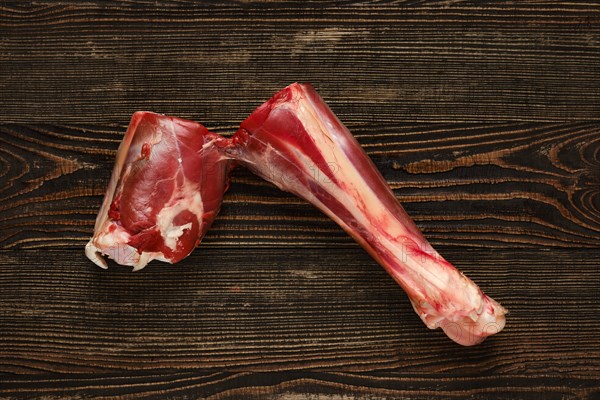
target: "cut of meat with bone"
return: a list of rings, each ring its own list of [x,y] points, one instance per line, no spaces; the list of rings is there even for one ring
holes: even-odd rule
[[[103,254],[123,265],[130,265],[137,271],[154,259],[171,263],[175,263],[186,257],[199,243],[218,213],[224,193],[227,189],[230,161],[220,150],[227,140],[209,131],[203,126],[194,122],[148,112],[137,112],[133,116],[128,129],[118,151],[114,168],[102,206],[96,221],[94,235],[86,246],[86,255],[95,263],[104,268],[108,267]]]
[[[260,176],[281,188],[307,200],[333,219],[379,262],[407,293],[415,310],[429,328],[442,328],[451,339],[463,345],[473,345],[504,328],[506,312],[501,305],[484,294],[475,283],[461,273],[434,250],[398,202],[385,180],[355,139],[310,85],[293,84],[281,91],[260,107],[243,122],[226,152]]]

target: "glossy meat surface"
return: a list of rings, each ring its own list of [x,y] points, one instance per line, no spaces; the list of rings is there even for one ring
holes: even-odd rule
[[[333,219],[382,265],[407,293],[416,312],[430,329],[442,328],[451,339],[463,345],[474,345],[504,328],[506,310],[495,301],[484,294],[477,285],[461,273],[434,250],[398,202],[384,179],[356,140],[310,85],[293,84],[278,93],[260,107],[243,122],[226,153],[231,156],[260,176],[281,188],[307,200]]]
[[[110,257],[120,264],[133,266],[135,270],[143,268],[148,262],[155,259],[175,264],[185,257],[197,246],[218,213],[227,184],[227,177],[230,162],[219,149],[226,140],[208,131],[204,126],[194,122],[148,112],[137,112],[133,116],[128,129],[118,151],[115,165],[103,204],[96,221],[94,235],[86,247],[86,255],[99,266],[107,268],[103,255]]]

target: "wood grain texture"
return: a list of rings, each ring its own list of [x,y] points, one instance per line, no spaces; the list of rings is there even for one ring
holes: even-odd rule
[[[401,395],[403,390],[425,397],[431,391],[469,393],[484,398],[502,384],[514,383],[496,393],[526,397],[527,384],[548,384],[548,399],[559,394],[573,397],[599,390],[600,358],[600,310],[597,305],[597,289],[600,285],[600,253],[587,250],[516,250],[508,256],[504,251],[442,248],[444,254],[510,310],[506,331],[470,349],[457,346],[440,332],[427,330],[416,316],[401,289],[358,247],[351,249],[328,249],[328,256],[312,249],[213,249],[197,252],[176,266],[152,265],[141,273],[131,273],[128,268],[114,266],[106,272],[90,264],[83,254],[77,255],[68,250],[43,250],[3,251],[0,266],[0,319],[0,372],[30,374],[20,379],[0,374],[0,394],[13,392],[20,382],[36,380],[31,374],[40,374],[40,382],[31,386],[44,391],[61,384],[44,379],[44,373],[88,374],[79,378],[56,374],[54,379],[66,380],[78,390],[92,390],[100,384],[118,390],[133,390],[144,382],[154,389],[180,391],[217,389],[204,387],[222,379],[234,381],[218,386],[228,394],[263,393],[251,387],[267,384],[266,392],[301,387],[314,379],[295,374],[254,381],[242,373],[300,370],[345,372],[340,375],[315,375],[316,385],[312,389],[360,395]],[[367,371],[388,371],[390,382],[376,374],[371,377]],[[189,369],[212,371],[208,376],[189,374]],[[218,368],[243,374],[218,375]],[[235,387],[241,378],[250,388]],[[349,387],[339,383],[347,378]],[[182,371],[182,380],[173,380]],[[116,371],[131,371],[118,376]]]
[[[7,378],[0,393],[8,398],[20,396],[55,398],[101,398],[113,396],[134,399],[187,399],[192,398],[215,399],[227,399],[336,400],[430,399],[435,398],[463,398],[487,400],[496,399],[571,399],[576,400],[597,398],[599,390],[596,378],[584,376],[566,376],[549,373],[538,377],[516,374],[503,374],[495,376],[475,376],[459,379],[443,374],[417,374],[397,372],[347,373],[293,371],[267,373],[188,371],[150,371],[128,372],[124,374],[74,374],[69,376],[53,375],[25,375]],[[541,392],[533,394],[534,388],[543,388]],[[30,388],[23,392],[23,386]]]
[[[313,82],[347,122],[406,121],[452,122],[471,121],[566,121],[600,119],[600,5],[592,2],[539,2],[397,1],[295,1],[273,2],[243,1],[160,1],[128,0],[71,2],[3,1],[0,10],[0,67],[3,77],[0,87],[0,105],[3,121],[53,123],[109,123],[126,120],[135,110],[148,110],[202,120],[210,125],[237,124],[273,92],[296,80]]]
[[[600,394],[600,49],[600,4],[588,1],[253,1],[122,0],[106,1],[0,1],[0,398],[288,399],[596,399]],[[247,115],[274,92],[294,81],[311,81],[361,143],[412,217],[440,252],[510,310],[505,331],[470,349],[455,345],[440,332],[426,330],[397,284],[339,228],[303,201],[281,192],[242,169],[236,170],[219,217],[198,251],[175,267],[156,263],[134,275],[126,268],[98,269],[85,258],[82,247],[90,236],[122,134],[133,111],[148,110],[197,120],[220,134],[230,135]]]
[[[357,124],[350,127],[390,184],[403,204],[434,244],[452,244],[501,247],[509,244],[521,246],[598,247],[600,242],[600,122],[554,123],[465,124]],[[112,170],[115,152],[126,126],[37,125],[0,125],[0,160],[4,166],[0,180],[3,184],[0,193],[0,248],[73,247],[80,250],[89,238]],[[352,245],[352,241],[339,227],[307,203],[281,191],[240,168],[233,175],[231,188],[225,199],[221,214],[201,246],[242,244],[265,245]]]

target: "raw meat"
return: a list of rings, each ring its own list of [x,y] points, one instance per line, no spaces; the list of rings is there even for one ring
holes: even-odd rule
[[[355,139],[310,85],[292,84],[277,94],[251,114],[241,125],[226,152],[258,175],[282,189],[305,199],[321,210],[334,220],[380,263],[407,293],[415,310],[427,326],[432,329],[441,327],[450,338],[463,345],[474,345],[504,328],[506,311],[501,305],[484,294],[479,287],[438,254],[427,241],[396,199],[383,177]]]
[[[203,126],[194,122],[148,112],[136,112],[133,116],[128,129],[118,151],[112,175],[104,200],[96,221],[94,235],[86,246],[86,256],[100,267],[108,268],[102,255],[106,255],[120,264],[133,266],[137,271],[154,259],[174,264],[184,258],[197,246],[219,211],[223,195],[227,188],[230,162],[219,149],[227,140],[209,131]]]

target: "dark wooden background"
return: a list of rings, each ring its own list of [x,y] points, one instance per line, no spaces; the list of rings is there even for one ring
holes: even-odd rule
[[[76,398],[114,396],[129,398],[301,399],[468,398],[555,399],[600,398],[600,6],[590,1],[471,2],[463,1],[204,1],[118,1],[0,1],[0,397]],[[133,111],[149,110],[197,120],[216,132],[229,135],[248,114],[274,92],[294,81],[311,81],[368,152],[432,244],[510,310],[505,331],[474,348],[459,347],[438,331],[428,331],[414,314],[405,295],[392,279],[334,224],[304,202],[279,191],[243,170],[236,170],[220,216],[200,248],[178,265],[153,264],[136,274],[121,266],[102,271],[84,257],[83,247],[90,236],[109,176],[117,147]]]

